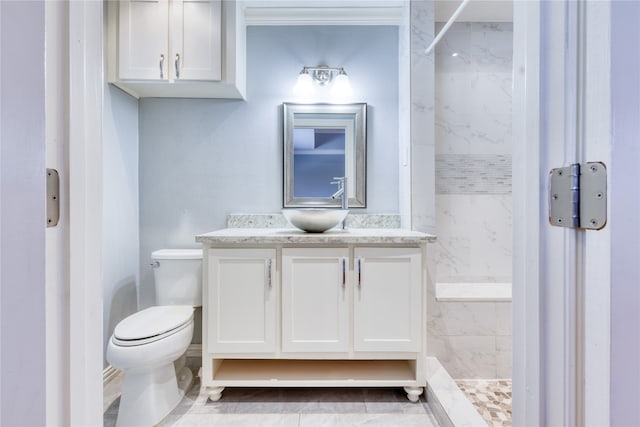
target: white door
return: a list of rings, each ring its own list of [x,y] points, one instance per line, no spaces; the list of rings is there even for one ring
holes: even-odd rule
[[[120,0],[119,9],[118,42],[118,75],[121,80],[165,80],[169,79],[171,59],[169,55],[169,5],[168,0]]]
[[[52,378],[49,374],[50,365],[45,357],[48,352],[46,337],[48,326],[46,320],[48,297],[45,282],[45,213],[44,209],[45,183],[45,6],[43,2],[0,2],[0,139],[0,235],[1,239],[0,258],[0,348],[0,425],[49,425],[45,398],[55,398],[50,393],[55,387],[47,384]],[[55,421],[64,419],[56,416]]]
[[[347,248],[283,248],[282,253],[282,352],[346,352],[349,348],[349,324],[348,257],[349,253]]]
[[[416,352],[420,350],[422,328],[421,321],[422,282],[421,253],[420,248],[354,248],[354,351]]]
[[[609,179],[611,187],[610,199],[611,253],[610,324],[605,326],[611,329],[610,344],[610,361],[609,426],[640,425],[640,287],[640,192],[639,188],[640,178],[640,97],[640,44],[640,3],[612,1],[611,6],[611,127],[612,131],[611,160]]]
[[[204,319],[204,329],[207,339],[206,350],[211,353],[273,353],[275,349],[276,306],[277,284],[275,269],[276,249],[209,249],[207,253],[207,273],[204,294],[206,307],[202,310],[208,317]]]
[[[221,38],[221,0],[182,0],[173,2],[171,21],[171,56],[170,60],[172,65],[171,74],[173,79],[180,80],[190,80],[213,81],[221,80],[222,43]]]

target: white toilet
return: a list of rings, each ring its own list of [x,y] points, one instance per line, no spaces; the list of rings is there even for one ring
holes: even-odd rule
[[[192,382],[192,373],[185,365],[185,353],[192,339],[194,307],[202,306],[202,249],[165,249],[152,252],[156,298],[156,305],[136,313],[124,319],[116,326],[107,348],[107,361],[114,367],[125,371],[116,427],[138,426],[152,426],[157,424],[177,406]]]

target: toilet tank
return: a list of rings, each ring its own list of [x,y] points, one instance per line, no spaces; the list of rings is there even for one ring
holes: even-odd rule
[[[197,307],[202,305],[202,249],[162,249],[152,252],[151,257],[153,261],[154,273],[155,299],[157,305],[189,305]]]

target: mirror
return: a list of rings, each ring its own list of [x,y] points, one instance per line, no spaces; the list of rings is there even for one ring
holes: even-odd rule
[[[303,104],[283,103],[284,131],[284,207],[341,207],[340,197],[332,200],[331,196],[338,190],[334,177],[346,176],[349,207],[366,207],[366,104]]]

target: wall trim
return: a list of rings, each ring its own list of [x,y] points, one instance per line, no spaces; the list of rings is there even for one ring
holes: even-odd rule
[[[286,7],[252,6],[248,5],[245,9],[245,19],[246,25],[364,25],[400,25],[403,6],[399,5],[392,5],[372,7]]]
[[[186,352],[186,356],[189,357],[202,357],[202,344],[200,343],[194,343],[190,344]]]
[[[110,365],[108,365],[103,371],[103,387],[105,387],[114,379],[121,373],[121,370],[115,368]]]

